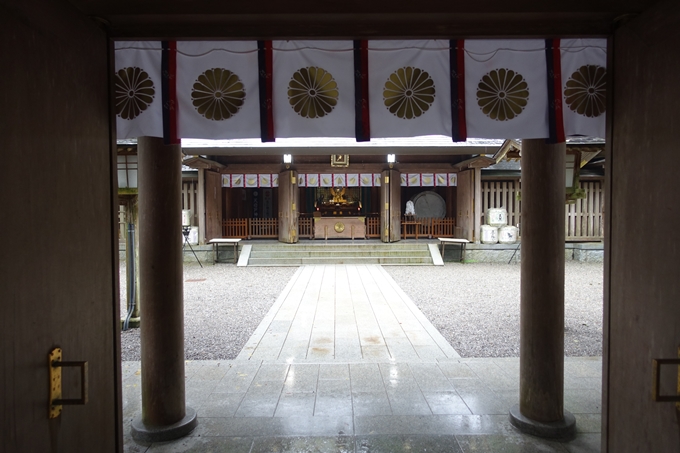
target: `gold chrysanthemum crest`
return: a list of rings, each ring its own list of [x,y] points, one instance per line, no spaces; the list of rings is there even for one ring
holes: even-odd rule
[[[330,113],[337,104],[339,96],[338,84],[330,73],[324,69],[319,67],[308,67],[300,69],[294,73],[289,83],[288,90],[288,96],[290,104],[294,111],[303,117],[312,119],[315,118],[320,118]]]
[[[244,105],[246,94],[244,85],[238,76],[234,73],[226,69],[220,68],[212,68],[199,75],[193,86],[191,96],[193,104],[198,113],[210,120],[219,121],[228,119],[237,114],[240,108]]]
[[[576,113],[588,117],[597,117],[604,113],[606,109],[606,68],[596,65],[584,65],[574,72],[566,83],[564,93],[565,101],[570,109]]]
[[[478,84],[477,93],[477,101],[479,106],[483,113],[493,120],[502,121],[510,120],[520,115],[528,103],[529,97],[529,90],[527,82],[522,75],[512,70],[504,68],[500,68],[491,71],[483,76]]]
[[[403,67],[391,74],[385,84],[383,92],[384,104],[389,111],[394,115],[403,119],[413,119],[419,117],[427,111],[434,101],[435,97],[435,85],[433,80],[427,72],[421,69],[412,67]]]
[[[155,93],[155,89],[154,84],[147,72],[137,67],[125,67],[116,72],[115,77],[115,109],[117,115],[126,120],[132,120],[141,114],[154,101]]]

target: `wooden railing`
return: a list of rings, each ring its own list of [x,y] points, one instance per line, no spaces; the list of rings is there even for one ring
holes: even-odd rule
[[[278,219],[272,218],[243,218],[239,219],[227,219],[222,222],[222,237],[250,239],[257,238],[263,239],[266,238],[278,238]],[[313,218],[300,218],[298,219],[299,237],[304,238],[312,238],[313,234]]]
[[[244,218],[240,219],[227,219],[222,222],[222,237],[250,239],[259,238],[278,238],[278,219],[266,218]],[[450,237],[455,237],[455,218],[419,218],[416,226],[419,238]],[[313,239],[313,217],[299,217],[298,222],[298,237]],[[366,238],[380,238],[380,216],[367,216],[366,221]],[[416,229],[412,227],[407,228],[401,227],[405,238],[415,238]]]
[[[402,224],[402,238],[416,238],[416,230],[418,238],[455,237],[455,218],[410,218],[402,217],[402,223],[408,222],[406,225]]]
[[[434,237],[447,237],[451,238],[455,237],[455,218],[432,218],[431,221],[429,236]]]
[[[245,239],[248,238],[249,232],[249,222],[251,219],[244,218],[242,219],[227,219],[222,222],[222,237],[229,238],[241,238]]]
[[[298,237],[301,238],[309,238],[309,239],[313,238],[314,228],[313,217],[299,217],[298,220]]]
[[[381,238],[380,229],[380,216],[367,216],[366,219],[366,238]]]
[[[253,238],[278,238],[278,219],[272,218],[249,218],[248,221],[248,239]]]

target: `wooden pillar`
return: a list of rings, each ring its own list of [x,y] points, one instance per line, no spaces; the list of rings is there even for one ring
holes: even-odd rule
[[[398,242],[401,238],[401,173],[397,170],[384,170],[381,174],[381,185],[380,189],[381,205],[380,207],[381,217],[380,225],[382,242]]]
[[[205,198],[206,194],[205,185],[205,169],[200,168],[202,169],[198,169],[198,184],[197,207],[198,211],[197,214],[198,218],[199,236],[199,244],[204,245],[206,242],[206,209]]]
[[[456,218],[456,226],[460,228],[461,238],[473,241],[479,242],[479,236],[474,237],[474,205],[473,201],[474,195],[473,174],[473,170],[466,170],[458,173],[458,179],[456,191],[456,207],[457,211]]]
[[[573,435],[575,427],[574,417],[563,409],[564,377],[564,275],[565,265],[564,246],[565,160],[566,144],[547,145],[544,140],[522,140],[522,213],[520,355],[520,403],[509,411],[511,422],[522,431],[542,437],[567,438]]]
[[[286,243],[298,243],[298,212],[299,191],[297,182],[298,174],[296,170],[285,170],[279,174],[279,185],[278,189],[279,195],[279,241]]]
[[[484,214],[482,211],[482,201],[481,178],[481,168],[474,168],[474,199],[473,203],[474,223],[473,221],[474,229],[473,238],[476,243],[481,243],[481,231],[482,217]]]
[[[179,145],[164,145],[161,138],[141,137],[138,141],[139,169],[139,214],[141,298],[144,302],[142,310],[143,319],[141,327],[142,397],[142,414],[132,422],[132,437],[137,441],[156,442],[178,438],[187,434],[197,425],[196,412],[185,405],[184,332],[181,209],[181,149]]]

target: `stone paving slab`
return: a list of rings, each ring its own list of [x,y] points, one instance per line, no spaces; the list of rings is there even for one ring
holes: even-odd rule
[[[578,436],[570,442],[552,442],[519,433],[509,422],[508,411],[519,399],[519,358],[461,358],[380,266],[358,265],[301,266],[235,361],[186,361],[186,404],[197,411],[200,424],[187,438],[156,444],[138,444],[130,438],[130,423],[141,411],[141,371],[139,362],[122,362],[124,437],[124,452],[335,452],[370,453],[389,452],[600,452],[602,358],[565,358],[564,408],[576,415]]]
[[[508,411],[518,400],[518,377],[511,389],[505,379],[497,380],[498,375],[512,376],[519,363],[517,358],[494,359],[449,359],[441,361],[327,363],[286,363],[262,361],[187,361],[186,366],[187,404],[197,410],[200,425],[185,439],[151,445],[136,444],[129,436],[129,423],[141,410],[140,362],[123,362],[123,405],[126,452],[240,451],[241,446],[250,452],[282,451],[349,452],[403,451],[520,452],[599,452],[601,393],[596,371],[601,367],[601,358],[565,358],[565,382],[573,382],[572,388],[565,388],[565,408],[575,415],[577,422],[577,438],[565,443],[546,441],[521,434],[508,421]],[[314,450],[297,450],[306,445]],[[277,444],[281,450],[268,450]]]

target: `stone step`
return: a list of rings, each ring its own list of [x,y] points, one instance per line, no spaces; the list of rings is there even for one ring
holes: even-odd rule
[[[308,264],[372,264],[395,265],[433,265],[432,258],[427,243],[417,244],[410,243],[396,244],[355,244],[344,242],[333,244],[322,243],[314,244],[253,244],[248,261],[248,266],[298,266]]]
[[[407,250],[422,250],[426,248],[426,243],[420,244],[415,244],[409,243],[405,244],[365,245],[359,245],[348,243],[341,244],[327,245],[322,244],[316,245],[284,244],[280,245],[272,244],[268,244],[262,245],[258,244],[254,244],[254,247],[258,250],[284,250],[282,251],[293,250],[299,251],[306,250],[314,251],[319,250],[350,250],[373,251]]]
[[[351,250],[302,250],[298,251],[286,250],[260,250],[254,248],[250,254],[251,258],[275,258],[298,257],[320,257],[318,258],[344,257],[413,257],[417,256],[422,257],[430,257],[430,252],[426,249],[377,251]]]
[[[432,261],[431,257],[351,257],[330,257],[326,258],[320,257],[299,257],[277,258],[253,258],[252,255],[248,262],[248,266],[296,266],[318,264],[370,264],[393,265],[432,265]]]

